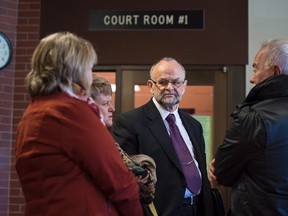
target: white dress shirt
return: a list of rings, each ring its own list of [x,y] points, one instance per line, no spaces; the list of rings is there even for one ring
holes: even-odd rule
[[[166,117],[170,114],[174,114],[174,115],[176,119],[176,124],[178,127],[188,149],[192,156],[194,160],[200,176],[201,178],[201,173],[199,169],[197,160],[195,159],[194,150],[192,143],[186,130],[182,122],[178,112],[178,106],[175,111],[171,112],[170,112],[166,110],[158,103],[154,97],[152,99],[160,114],[162,118],[168,132],[170,135],[169,129],[169,125],[167,121],[166,122]],[[184,197],[191,197],[192,193],[191,192],[187,187],[185,193]]]

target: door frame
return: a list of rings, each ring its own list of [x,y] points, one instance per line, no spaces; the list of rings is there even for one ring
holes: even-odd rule
[[[183,65],[186,70],[186,78],[191,79],[188,84],[192,84],[213,85],[214,87],[213,124],[213,139],[212,152],[215,153],[219,145],[222,144],[224,138],[227,130],[233,119],[230,116],[237,104],[243,101],[245,97],[245,65],[210,66],[197,66]],[[149,76],[149,71],[151,66],[144,66],[134,65],[124,66],[93,66],[93,72],[116,72],[116,83],[117,89],[115,97],[115,117],[122,112],[128,111],[134,107],[134,83],[145,85]],[[223,186],[218,188],[221,193],[226,210],[230,204],[230,199],[231,189]],[[202,76],[194,75],[201,72]],[[122,99],[124,98],[128,98],[128,100]],[[137,78],[135,75],[137,72]]]

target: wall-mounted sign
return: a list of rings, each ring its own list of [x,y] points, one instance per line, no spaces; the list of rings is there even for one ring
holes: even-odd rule
[[[90,11],[89,18],[89,31],[106,30],[138,30],[145,29],[143,30],[152,29],[204,29],[204,14],[203,10],[176,11],[100,11]]]

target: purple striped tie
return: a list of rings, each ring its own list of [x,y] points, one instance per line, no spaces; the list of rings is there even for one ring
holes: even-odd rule
[[[174,148],[176,152],[182,168],[184,175],[186,179],[187,185],[190,190],[193,194],[198,194],[200,191],[202,184],[201,178],[193,158],[188,149],[181,135],[178,127],[175,123],[175,118],[174,114],[169,114],[166,118],[167,121],[169,125],[170,135]]]

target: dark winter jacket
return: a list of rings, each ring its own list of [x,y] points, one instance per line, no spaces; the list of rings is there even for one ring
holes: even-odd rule
[[[217,179],[223,185],[232,187],[231,208],[231,215],[236,216],[248,215],[251,216],[265,216],[288,215],[288,76],[281,75],[271,77],[255,86],[250,92],[243,103],[239,105],[232,115],[234,120],[230,129],[227,133],[224,142],[219,148],[215,157],[216,162],[215,165]]]

